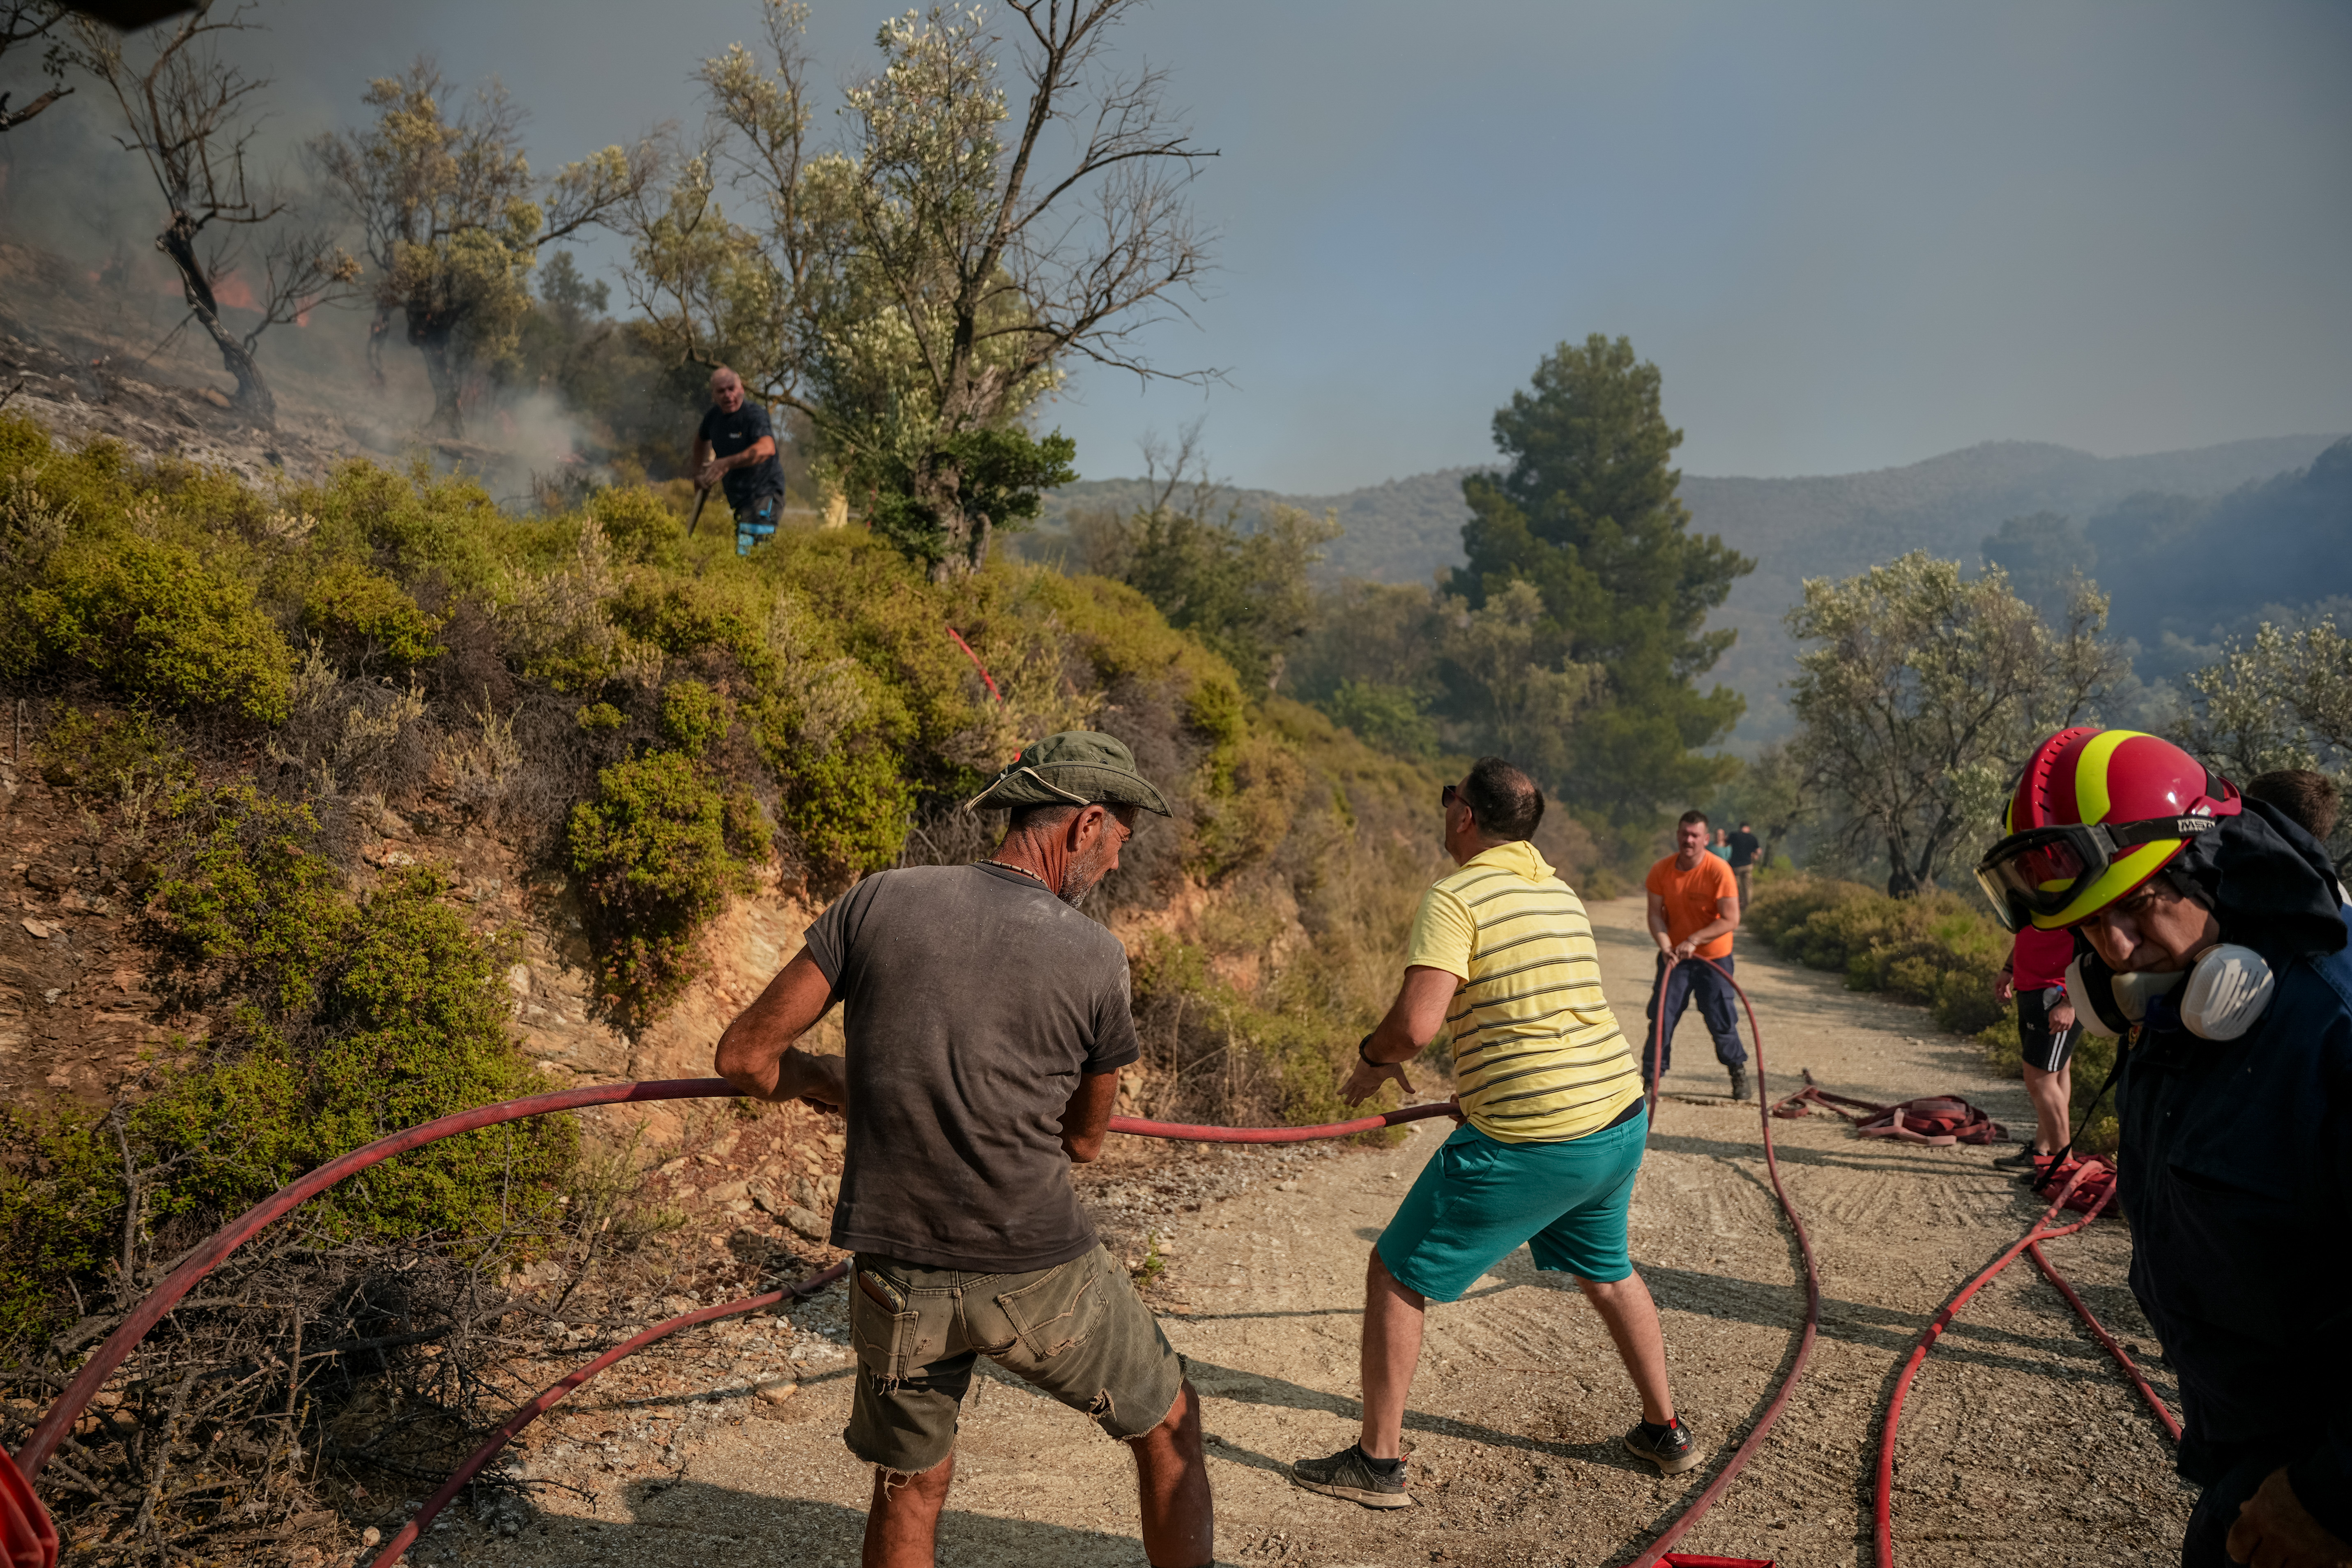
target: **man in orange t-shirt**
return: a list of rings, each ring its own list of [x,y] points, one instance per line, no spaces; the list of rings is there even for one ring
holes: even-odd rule
[[[1741,910],[1735,875],[1725,860],[1709,853],[1707,817],[1694,809],[1682,815],[1676,828],[1676,853],[1656,862],[1646,876],[1649,930],[1660,951],[1647,1014],[1655,1037],[1664,1007],[1663,1040],[1654,1064],[1649,1040],[1639,1054],[1644,1078],[1670,1068],[1673,1032],[1694,997],[1714,1042],[1717,1060],[1729,1070],[1732,1098],[1747,1100],[1746,1050],[1738,1032],[1736,998],[1728,978],[1733,967],[1733,936]],[[1668,958],[1678,961],[1668,973]]]

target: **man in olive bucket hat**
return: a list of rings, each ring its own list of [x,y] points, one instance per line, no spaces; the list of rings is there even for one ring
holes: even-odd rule
[[[994,856],[976,864],[877,872],[835,901],[805,931],[805,946],[719,1039],[717,1069],[748,1095],[842,1107],[847,1153],[830,1240],[856,1254],[849,1295],[857,1373],[846,1446],[877,1468],[862,1559],[867,1568],[931,1564],[937,1522],[950,1485],[959,1410],[980,1353],[1092,1418],[1136,1457],[1146,1552],[1154,1568],[1200,1568],[1212,1561],[1213,1519],[1197,1401],[1175,1353],[1076,1201],[1067,1169],[1098,1156],[1116,1097],[1119,1068],[1139,1057],[1125,952],[1118,939],[1073,906],[1117,865],[1140,811],[1170,812],[1120,742],[1101,733],[1055,733],[1023,752],[968,805],[1012,812]],[[845,1005],[845,1058],[812,1058],[794,1045],[837,999]]]

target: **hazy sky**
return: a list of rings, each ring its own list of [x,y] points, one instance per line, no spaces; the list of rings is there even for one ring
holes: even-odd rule
[[[1045,416],[1075,436],[1088,476],[1133,472],[1137,435],[1207,413],[1205,439],[1220,474],[1245,484],[1324,492],[1489,456],[1488,418],[1554,342],[1622,332],[1664,371],[1667,415],[1688,433],[1680,460],[1693,473],[1782,475],[1892,467],[1988,438],[2038,438],[2115,455],[2352,424],[2352,5],[1987,2],[1947,5],[1499,3],[1405,6],[1381,0],[1160,0],[1121,35],[1122,49],[1169,69],[1202,145],[1223,151],[1195,187],[1200,214],[1223,235],[1197,324],[1155,336],[1159,363],[1224,368],[1232,384],[1206,393],[1090,373]],[[282,127],[305,130],[357,118],[362,84],[425,49],[462,81],[496,71],[533,114],[530,146],[542,170],[661,120],[699,116],[688,75],[696,60],[756,31],[747,0],[348,5],[268,0]],[[884,5],[818,0],[811,37],[827,82],[868,67]]]

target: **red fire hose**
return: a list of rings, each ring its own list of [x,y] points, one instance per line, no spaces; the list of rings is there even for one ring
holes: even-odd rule
[[[1652,1568],[1704,1515],[1754,1456],[1787,1405],[1807,1364],[1818,1334],[1820,1310],[1819,1272],[1807,1231],[1787,1194],[1777,1166],[1760,1029],[1748,997],[1726,971],[1706,958],[1696,958],[1723,977],[1741,1001],[1755,1044],[1758,1102],[1766,1164],[1773,1193],[1796,1238],[1804,1268],[1806,1292],[1805,1319],[1791,1364],[1764,1411],[1724,1468],[1628,1568]],[[1661,1067],[1667,1011],[1664,1003],[1666,983],[1678,961],[1669,954],[1658,978],[1648,1099],[1654,1115]]]

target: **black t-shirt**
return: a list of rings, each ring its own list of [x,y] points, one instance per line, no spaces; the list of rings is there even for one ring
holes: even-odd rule
[[[702,419],[698,433],[718,457],[733,457],[764,438],[773,440],[773,429],[765,411],[747,399],[731,415],[712,405]],[[739,510],[756,499],[784,494],[783,472],[777,455],[726,472],[720,481],[729,507]]]
[[[846,1158],[830,1238],[835,1246],[934,1268],[1017,1273],[1049,1268],[1085,1255],[1097,1244],[1094,1226],[1076,1197],[1060,1139],[1061,1118],[1082,1076],[1109,1072],[1139,1058],[1125,950],[1110,932],[1019,872],[981,866],[913,868],[873,874],[832,904],[806,931],[807,949],[845,1009]]]
[[[1729,834],[1727,843],[1728,864],[1736,869],[1752,866],[1761,847],[1759,839],[1751,832],[1742,829]]]

